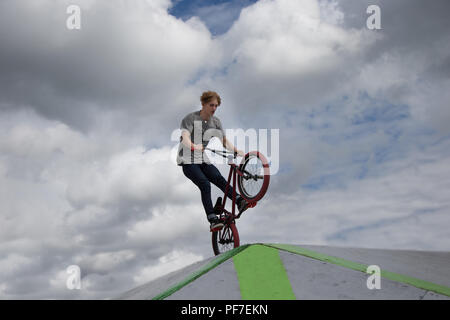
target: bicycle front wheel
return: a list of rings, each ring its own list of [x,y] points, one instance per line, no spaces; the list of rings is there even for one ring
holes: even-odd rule
[[[228,225],[226,224],[221,230],[212,232],[212,243],[214,254],[217,255],[233,249],[239,247],[240,243],[239,242],[239,235],[235,223],[232,223]]]
[[[265,194],[268,188],[270,179],[270,171],[268,162],[264,155],[257,151],[251,151],[245,155],[238,169],[242,172],[242,175],[238,175],[238,185],[241,195],[249,202],[254,202],[260,200]]]

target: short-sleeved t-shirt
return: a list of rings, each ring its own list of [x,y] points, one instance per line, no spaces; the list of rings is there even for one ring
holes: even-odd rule
[[[184,117],[181,123],[180,130],[189,132],[191,140],[194,144],[202,144],[205,148],[212,137],[218,137],[221,142],[224,136],[225,138],[225,133],[219,119],[215,116],[213,116],[207,121],[203,120],[200,115],[200,111],[197,111],[190,113]],[[178,149],[177,160],[177,165],[200,163],[211,163],[204,152],[195,150],[196,151],[192,151],[181,142],[181,136],[180,138],[180,144]]]

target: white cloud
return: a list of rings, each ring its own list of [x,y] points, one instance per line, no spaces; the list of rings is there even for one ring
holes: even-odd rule
[[[112,271],[120,265],[126,262],[135,258],[136,256],[135,252],[128,250],[120,250],[122,251],[108,252],[102,252],[92,255],[85,255],[79,256],[75,258],[75,262],[80,265],[92,272],[99,273],[107,273]]]
[[[269,197],[259,206],[249,210],[238,224],[239,230],[253,241],[279,241],[281,235],[286,243],[318,244],[399,249],[446,250],[450,249],[450,242],[442,237],[444,231],[436,229],[439,224],[446,225],[446,213],[450,207],[447,191],[450,187],[449,170],[450,157],[429,149],[423,152],[417,151],[408,158],[394,161],[385,166],[384,174],[350,182],[342,189],[321,190],[310,192],[301,190],[288,194]],[[266,226],[262,232],[260,227],[255,229],[255,225]]]
[[[345,14],[340,7],[339,2],[334,0],[319,0],[320,11],[320,15],[321,19],[322,20],[329,24],[334,25],[343,25]]]
[[[10,109],[31,108],[48,118],[61,120],[66,123],[85,130],[103,119],[98,110],[108,112],[121,110],[134,116],[161,116],[170,112],[171,108],[183,106],[187,101],[178,101],[178,95],[186,95],[184,85],[204,65],[213,46],[210,33],[200,20],[194,19],[185,22],[166,13],[170,1],[144,2],[135,6],[119,1],[87,1],[80,3],[82,11],[82,29],[72,33],[65,28],[66,8],[71,2],[42,1],[34,6],[27,6],[15,1],[4,1],[0,13],[0,29],[14,30],[14,35],[2,32],[2,42],[5,49],[2,56],[2,71],[0,79],[2,96],[1,107]],[[34,27],[32,37],[29,31],[30,26]],[[13,20],[11,11],[15,12]],[[155,126],[154,133],[159,131]]]
[[[140,243],[157,244],[171,243],[175,241],[180,241],[185,238],[195,238],[194,234],[199,234],[208,231],[208,226],[203,208],[199,202],[195,205],[168,205],[163,207],[163,209],[155,208],[151,219],[139,221],[127,232],[130,241]]]
[[[358,47],[363,45],[362,32],[349,31],[334,25],[328,24],[321,20],[319,3],[311,0],[297,1],[283,1],[261,1],[254,5],[243,10],[239,19],[226,37],[238,37],[239,45],[235,48],[233,57],[244,65],[250,65],[258,75],[289,77],[294,74],[298,76],[317,73],[335,67],[339,62],[339,56],[348,52],[360,51]]]
[[[0,261],[0,270],[2,270],[2,278],[6,278],[11,276],[19,272],[23,272],[23,268],[24,269],[28,268],[34,264],[33,260],[29,257],[14,253],[11,253],[4,257]]]
[[[136,285],[142,284],[181,268],[203,259],[203,257],[190,252],[186,252],[175,250],[161,257],[156,265],[151,266],[143,268],[134,278],[134,281]]]
[[[75,207],[82,207],[92,203],[102,206],[116,206],[123,201],[144,205],[155,204],[159,202],[187,200],[187,196],[183,192],[183,185],[187,183],[182,178],[182,170],[170,161],[170,149],[166,147],[159,149],[146,150],[141,145],[131,149],[126,149],[119,153],[113,155],[105,162],[85,165],[76,179],[72,180],[68,187],[67,193],[70,201]]]
[[[376,41],[380,36],[374,33],[369,33],[364,29],[346,29],[337,23],[340,10],[336,7],[332,18],[325,18],[330,10],[324,10],[333,4],[320,6],[316,0],[293,1],[282,0],[280,1],[260,1],[242,10],[240,17],[226,34],[216,40],[221,58],[217,73],[212,78],[198,83],[205,85],[211,80],[229,97],[228,107],[230,103],[242,115],[269,113],[273,112],[273,104],[293,109],[314,107],[330,98],[341,84],[358,72],[358,66],[364,54]]]

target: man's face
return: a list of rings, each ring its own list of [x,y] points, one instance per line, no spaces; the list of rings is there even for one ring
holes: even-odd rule
[[[207,102],[207,103],[202,105],[204,111],[209,117],[213,116],[215,112],[218,107],[218,103],[216,98],[214,98]]]

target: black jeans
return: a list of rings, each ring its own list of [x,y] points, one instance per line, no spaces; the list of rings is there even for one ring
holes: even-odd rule
[[[224,192],[227,184],[227,182],[216,167],[211,164],[201,163],[203,164],[186,164],[182,165],[183,172],[186,177],[193,181],[193,182],[200,190],[201,194],[201,198],[206,215],[213,214],[214,210],[211,198],[211,182]],[[233,188],[230,184],[227,195],[231,200],[233,193]],[[236,201],[240,198],[238,194],[236,196]]]

